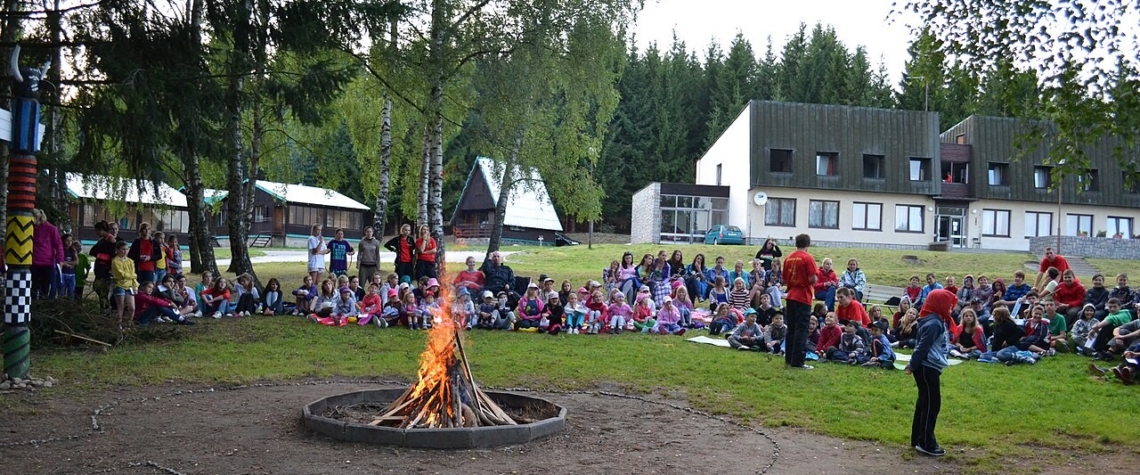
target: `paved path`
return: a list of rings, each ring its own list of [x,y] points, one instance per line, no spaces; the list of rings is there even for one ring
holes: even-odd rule
[[[306,250],[290,250],[286,251],[278,250],[266,250],[264,256],[252,257],[251,262],[255,264],[261,263],[284,262],[289,262],[306,263],[308,255]],[[464,263],[467,257],[472,256],[481,264],[486,254],[486,251],[447,251],[446,256],[447,262]],[[395,253],[387,252],[380,252],[381,263],[392,263],[395,259]],[[230,265],[230,259],[226,259],[217,259],[217,265],[220,267]],[[504,256],[516,253],[511,251],[501,251]]]
[[[1101,273],[1096,267],[1086,261],[1082,258],[1078,257],[1065,256],[1066,261],[1069,263],[1070,268],[1078,276],[1083,276],[1091,278],[1091,276]],[[1027,260],[1025,264],[1026,270],[1027,280],[1035,279],[1036,274],[1039,269],[1039,260]]]

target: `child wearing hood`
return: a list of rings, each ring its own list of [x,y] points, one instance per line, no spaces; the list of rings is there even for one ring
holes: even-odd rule
[[[918,327],[916,347],[906,368],[906,373],[914,377],[918,392],[912,424],[911,443],[919,453],[936,457],[946,454],[937,442],[934,433],[941,406],[940,383],[941,372],[949,365],[946,356],[950,347],[945,322],[952,319],[951,312],[956,304],[957,296],[947,291],[940,289],[929,293],[921,311]]]
[[[1089,339],[1092,328],[1098,321],[1095,317],[1097,313],[1096,307],[1091,304],[1085,304],[1082,308],[1079,319],[1074,324],[1071,330],[1071,339],[1075,347],[1077,353],[1083,355],[1092,353],[1085,346]]]
[[[467,330],[472,329],[478,322],[478,315],[475,310],[474,304],[471,298],[470,293],[467,287],[459,287],[457,291],[458,295],[451,308],[451,315],[454,321],[458,324],[463,324]]]
[[[661,334],[674,334],[680,336],[685,334],[686,330],[680,325],[681,317],[681,313],[674,303],[671,297],[666,296],[663,300],[662,307],[657,314],[656,331]]]

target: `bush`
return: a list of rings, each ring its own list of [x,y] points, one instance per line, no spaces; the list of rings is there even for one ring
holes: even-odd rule
[[[83,346],[95,344],[92,340],[114,346],[132,342],[142,342],[178,339],[181,333],[172,325],[155,325],[131,327],[125,331],[120,331],[117,316],[101,308],[97,301],[91,300],[52,299],[33,302],[30,328],[33,346],[37,348]]]

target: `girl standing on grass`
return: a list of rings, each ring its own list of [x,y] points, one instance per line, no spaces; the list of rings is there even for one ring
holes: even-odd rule
[[[943,289],[936,289],[928,294],[923,305],[922,317],[918,325],[916,347],[905,370],[908,375],[913,375],[918,391],[911,431],[911,443],[918,452],[929,456],[940,457],[946,452],[937,443],[934,433],[941,406],[940,383],[941,372],[948,366],[946,357],[949,347],[945,321],[951,320],[951,313],[956,303],[956,296]]]
[[[221,276],[214,280],[210,288],[205,290],[201,293],[204,303],[205,313],[211,314],[215,319],[219,319],[223,316],[230,317],[234,316],[230,312],[230,301],[231,295],[227,279]]]
[[[431,236],[427,225],[420,225],[419,232],[416,241],[416,278],[426,276],[432,278],[437,278],[436,263],[436,255],[438,251],[438,245],[435,239]]]
[[[271,278],[266,285],[262,294],[262,298],[261,313],[268,316],[284,314],[284,299],[280,288],[280,284],[277,278]]]
[[[125,241],[121,241],[116,244],[116,254],[111,263],[111,272],[114,284],[113,291],[113,296],[115,300],[117,316],[121,330],[129,325],[134,316],[135,306],[134,296],[137,291],[138,284],[133,260],[128,257],[129,246]]]

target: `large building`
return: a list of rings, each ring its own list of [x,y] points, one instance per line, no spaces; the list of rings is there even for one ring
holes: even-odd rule
[[[752,101],[697,163],[696,184],[728,189],[727,223],[743,228],[747,242],[758,243],[766,238],[789,239],[798,233],[809,233],[815,242],[836,246],[923,248],[933,245],[1029,251],[1031,237],[1055,235],[1059,223],[1062,235],[1133,238],[1135,220],[1140,217],[1140,194],[1126,187],[1109,138],[1086,148],[1093,169],[1085,176],[1067,178],[1058,186],[1052,186],[1047,147],[1024,150],[1015,144],[1028,128],[1016,119],[973,116],[941,133],[938,113],[811,104]],[[665,231],[666,218],[650,233],[634,231],[634,242],[661,242],[677,227]],[[652,205],[644,197],[633,213],[676,214],[660,203]]]
[[[564,231],[559,217],[541,176],[537,170],[531,169],[525,174],[517,167],[513,167],[509,178],[513,183],[507,198],[507,204],[503,221],[503,239],[512,242],[535,243],[554,243],[556,234]],[[499,203],[502,181],[506,173],[504,163],[487,157],[478,157],[469,175],[450,221],[450,226],[457,239],[480,239],[490,237],[495,219],[495,207]]]

